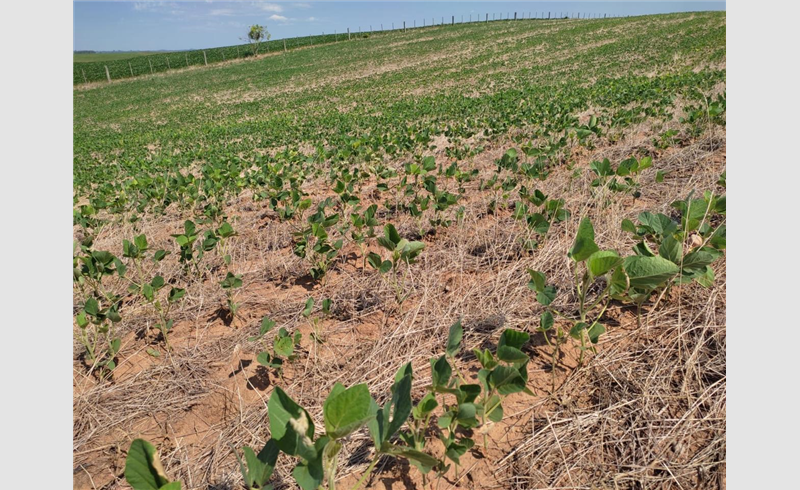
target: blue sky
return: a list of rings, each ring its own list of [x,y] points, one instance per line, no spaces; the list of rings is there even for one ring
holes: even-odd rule
[[[457,22],[473,19],[513,14],[551,12],[628,15],[703,10],[725,10],[725,2],[432,2],[316,2],[206,1],[200,2],[178,1],[173,2],[77,1],[73,3],[73,49],[102,51],[121,50],[172,50],[193,49],[240,44],[250,24],[265,24],[273,39],[327,33],[353,31],[384,28],[401,27],[404,20],[410,26],[433,20],[439,23],[444,15],[447,22],[454,14]]]

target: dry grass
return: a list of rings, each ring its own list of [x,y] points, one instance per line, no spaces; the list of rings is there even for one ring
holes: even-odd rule
[[[465,351],[495,340],[505,327],[534,331],[541,311],[527,288],[527,268],[542,270],[565,291],[572,278],[566,255],[580,217],[591,216],[600,246],[626,252],[633,244],[618,227],[623,218],[634,218],[641,210],[668,212],[668,204],[694,190],[716,189],[716,180],[725,167],[725,131],[715,130],[683,147],[663,152],[643,176],[642,199],[614,195],[609,203],[590,186],[589,161],[606,157],[617,161],[640,150],[654,152],[648,127],[631,128],[619,144],[600,143],[595,151],[583,153],[575,165],[584,171],[576,178],[565,168],[558,168],[546,181],[533,183],[548,195],[564,198],[573,218],[554,227],[535,252],[526,252],[520,244],[530,233],[505,211],[486,213],[494,193],[477,191],[478,181],[467,185],[464,223],[425,237],[426,249],[404,280],[411,296],[398,306],[392,288],[372,270],[362,270],[360,256],[337,264],[322,285],[305,282],[306,266],[291,253],[291,224],[281,223],[245,195],[229,205],[228,214],[239,218],[232,256],[235,272],[243,274],[241,318],[228,326],[216,315],[225,299],[218,285],[224,269],[187,285],[188,295],[177,314],[173,354],[152,360],[143,349],[161,345],[152,334],[137,338],[155,319],[144,304],[129,304],[120,328],[124,341],[120,371],[113,383],[98,383],[85,375],[81,362],[75,362],[74,439],[75,488],[121,489],[124,452],[132,439],[144,435],[160,446],[167,471],[190,489],[233,489],[242,485],[232,447],[259,446],[268,438],[267,397],[277,383],[321,422],[321,402],[336,381],[347,385],[366,382],[379,403],[384,403],[395,371],[409,360],[417,373],[413,395],[422,393],[429,358],[442,352],[449,325],[463,317]],[[483,459],[468,456],[460,480],[443,481],[442,488],[724,488],[725,450],[725,261],[721,261],[713,289],[684,285],[654,311],[646,309],[644,327],[637,329],[634,313],[619,304],[609,310],[609,332],[584,368],[576,368],[575,352],[567,350],[561,369],[555,371],[557,390],[551,393],[552,372],[548,347],[534,335],[530,376],[537,397],[513,396],[506,410],[508,417],[489,434],[497,446]],[[254,362],[259,347],[247,341],[265,315],[304,334],[301,356],[286,368],[282,380]],[[347,484],[365,468],[372,450],[363,430],[346,441],[339,473]],[[415,471],[384,461],[370,483],[372,488],[421,488]],[[185,216],[174,214],[158,218],[144,217],[144,230],[154,247],[172,248],[170,234],[181,228]],[[312,325],[299,314],[307,297],[333,298],[334,314],[318,328],[324,343],[311,341]],[[488,179],[495,161],[512,144],[508,140],[494,142],[471,163]],[[129,224],[106,229],[96,241],[97,249],[118,250],[122,238],[134,236]],[[293,487],[289,458],[281,458],[276,474],[278,488]],[[390,218],[403,235],[414,235],[418,224],[407,215]],[[158,267],[163,277],[183,277],[173,257]],[[558,309],[574,308],[575,300],[563,293]],[[655,169],[671,172],[663,183],[654,182]],[[475,364],[467,354],[461,360],[463,369]]]

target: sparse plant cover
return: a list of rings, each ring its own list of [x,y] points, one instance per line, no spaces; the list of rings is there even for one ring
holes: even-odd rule
[[[676,486],[694,488],[716,485],[724,468],[725,246],[725,19],[722,13],[698,12],[629,19],[526,19],[515,22],[467,22],[356,34],[293,39],[261,41],[257,57],[249,45],[206,50],[208,64],[248,57],[206,69],[202,52],[159,53],[132,60],[125,83],[87,84],[74,92],[73,224],[74,442],[75,488],[119,487],[119,434],[147,434],[164,452],[164,468],[191,487],[375,488],[392,479],[420,488]],[[147,488],[179,488],[160,467],[155,448],[136,440],[127,456],[137,460]],[[676,448],[668,472],[648,466],[664,448]],[[618,451],[620,434],[636,434],[637,451]],[[209,427],[206,435],[185,441],[199,419]],[[675,383],[672,365],[693,373]],[[137,78],[150,61],[158,76]],[[108,65],[115,82],[121,66]]]
[[[378,253],[370,252],[367,258],[368,264],[383,275],[391,272],[391,279],[397,302],[402,303],[409,293],[404,294],[405,276],[408,268],[404,268],[399,276],[398,271],[404,263],[408,266],[413,263],[425,247],[424,243],[417,241],[409,241],[401,237],[392,223],[384,226],[384,235],[377,238],[378,244],[390,253],[390,258],[385,260]]]
[[[249,341],[253,342],[260,341],[265,350],[258,354],[256,359],[258,363],[268,368],[275,369],[278,374],[282,376],[282,372],[284,361],[293,361],[296,357],[295,351],[299,347],[302,335],[299,330],[291,334],[282,326],[274,337],[272,353],[263,340],[264,335],[273,329],[276,324],[276,322],[265,316],[262,320],[258,336],[250,337]]]
[[[432,371],[427,393],[415,406],[410,394],[414,374],[410,363],[403,365],[396,374],[391,389],[391,400],[382,407],[374,400],[366,383],[348,387],[336,382],[323,404],[324,435],[318,437],[314,422],[307,410],[300,406],[280,387],[276,386],[269,398],[268,407],[271,437],[258,453],[250,447],[243,447],[244,459],[237,455],[246,489],[261,489],[272,488],[269,481],[281,452],[297,460],[291,476],[303,490],[335,489],[337,463],[345,438],[366,425],[375,448],[373,460],[353,488],[357,490],[369,477],[381,455],[406,459],[424,475],[433,471],[439,481],[454,467],[455,476],[459,474],[460,457],[475,446],[473,429],[483,431],[503,419],[503,400],[509,395],[522,392],[533,395],[527,385],[529,356],[521,350],[530,339],[529,334],[511,329],[505,330],[501,335],[495,351],[475,349],[474,353],[482,367],[477,373],[475,382],[470,383],[453,363],[462,347],[463,329],[460,319],[450,327],[445,352],[441,357],[430,359]],[[154,447],[145,441],[135,440],[129,451],[126,479],[138,490],[134,482],[141,483],[140,467],[151,468],[153,480],[162,485],[169,483],[163,473]],[[429,423],[434,416],[441,433],[438,437],[446,450],[444,456],[439,458],[425,451],[426,443],[436,436]],[[275,323],[265,317],[259,337],[274,327]],[[483,436],[484,449],[488,447],[488,440]]]

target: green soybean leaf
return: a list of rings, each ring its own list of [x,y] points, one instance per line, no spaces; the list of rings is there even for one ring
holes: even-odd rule
[[[498,347],[508,346],[517,349],[521,349],[530,339],[530,334],[512,329],[506,329],[501,335],[498,343]]]
[[[706,266],[710,265],[722,255],[722,252],[708,247],[702,247],[704,248],[697,249],[687,254],[683,260],[683,269],[685,272],[704,271]]]
[[[293,353],[294,343],[291,337],[286,336],[284,337],[276,337],[274,342],[274,346],[275,354],[282,357],[286,358],[290,357]]]
[[[270,318],[265,316],[262,320],[259,332],[259,336],[262,336],[271,330],[277,323]]]
[[[494,368],[497,364],[491,352],[487,349],[482,350],[475,348],[477,349],[473,349],[473,353],[481,364],[483,368],[490,369]]]
[[[678,225],[667,216],[661,213],[655,214],[646,211],[639,214],[638,219],[642,225],[653,230],[656,235],[663,236],[673,233],[677,231]]]
[[[629,280],[626,272],[623,266],[616,269],[612,275],[610,285],[609,294],[614,297],[618,297],[625,294],[629,288]]]
[[[580,340],[582,333],[582,331],[586,329],[588,325],[583,322],[576,322],[570,330],[569,335],[576,340]]]
[[[309,297],[306,302],[305,305],[304,309],[302,312],[303,316],[308,317],[310,316],[313,310],[314,303],[314,299],[313,297]]]
[[[157,290],[164,286],[165,285],[165,281],[163,277],[159,275],[156,275],[152,280],[150,284],[153,289]]]
[[[359,384],[345,390],[332,391],[323,406],[323,415],[327,434],[335,440],[346,436],[365,424],[369,418],[370,404],[372,398],[366,384]]]
[[[427,473],[430,469],[438,464],[439,460],[423,452],[417,450],[395,445],[389,445],[387,448],[386,453],[394,456],[400,456],[419,463],[428,470],[422,472]]]
[[[597,344],[598,341],[601,334],[605,333],[606,329],[601,323],[595,323],[588,329],[587,333],[590,340],[593,344]]]
[[[623,264],[629,280],[630,287],[637,289],[651,290],[661,285],[679,273],[678,265],[666,259],[661,257],[630,256],[625,259]]]
[[[492,395],[486,403],[484,408],[486,415],[489,419],[491,421],[496,423],[502,420],[503,414],[503,408],[501,404],[502,400],[501,396],[494,394],[496,395]]]
[[[384,230],[385,235],[389,240],[392,244],[397,245],[401,242],[401,238],[394,225],[390,223],[390,224],[385,225]]]
[[[186,289],[172,287],[169,293],[168,298],[169,303],[173,303],[179,300],[186,294]]]
[[[415,419],[420,420],[424,418],[435,409],[438,405],[437,401],[434,394],[429,392],[424,396],[412,410]]]
[[[268,412],[270,423],[270,432],[272,437],[276,442],[281,451],[292,456],[299,456],[309,461],[317,458],[317,452],[313,444],[314,428],[313,421],[306,411],[295,402],[279,387],[275,388],[268,402]]]
[[[527,270],[531,278],[528,284],[529,289],[533,291],[540,292],[544,291],[546,284],[546,276],[541,272],[530,269]]]
[[[636,234],[636,227],[632,221],[628,219],[624,219],[621,224],[621,227],[622,231],[625,231],[632,234]]]
[[[549,330],[553,327],[554,323],[554,317],[550,311],[546,311],[540,315],[540,324],[539,331],[545,332]]]
[[[488,381],[490,386],[497,389],[500,394],[505,395],[517,392],[522,390],[522,388],[516,390],[515,380],[520,379],[520,374],[518,370],[512,367],[503,365],[499,365],[489,374]]]
[[[506,345],[497,347],[497,357],[502,361],[513,363],[520,363],[528,360],[528,356],[520,350],[516,348]]]
[[[674,238],[672,234],[668,234],[663,239],[659,247],[659,256],[660,256],[669,260],[675,264],[679,264],[683,255],[683,248],[681,243]]]
[[[304,490],[317,490],[321,483],[324,477],[324,473],[322,457],[317,457],[317,458],[303,462],[298,463],[292,471],[292,475],[299,486]]]
[[[650,248],[646,241],[643,239],[633,247],[633,250],[636,255],[648,257],[654,257],[655,254]]]
[[[604,275],[621,264],[623,260],[615,251],[597,251],[590,256],[587,260],[587,266],[592,276],[597,277]]]
[[[136,439],[131,444],[126,458],[125,471],[125,477],[128,483],[136,490],[158,490],[165,485],[169,484],[170,482],[166,475],[159,459],[157,450],[152,444],[142,439]]]
[[[591,221],[588,217],[584,217],[580,224],[572,247],[569,252],[570,257],[577,262],[581,262],[585,260],[595,252],[599,250],[599,248],[594,241],[594,230]]]
[[[85,302],[84,307],[84,311],[88,314],[92,316],[97,316],[99,312],[99,305],[97,301],[93,298],[88,298]]]
[[[444,355],[437,359],[438,360],[431,359],[432,371],[432,385],[436,388],[446,388],[449,383],[452,373],[452,369],[445,356]]]
[[[392,417],[388,427],[385,440],[389,440],[400,428],[408,418],[412,410],[411,390],[412,380],[412,376],[408,374],[400,378],[402,379],[393,386],[391,405]]]
[[[457,353],[461,345],[461,341],[463,337],[463,329],[460,319],[451,326],[449,330],[446,351],[447,356],[452,357]]]

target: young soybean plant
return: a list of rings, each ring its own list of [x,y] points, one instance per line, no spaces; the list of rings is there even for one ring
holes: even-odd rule
[[[315,427],[313,421],[307,412],[286,394],[280,387],[276,387],[268,402],[271,436],[282,453],[298,458],[298,462],[292,473],[298,485],[305,490],[316,490],[324,481],[329,489],[334,490],[338,455],[342,448],[340,441],[364,425],[376,415],[372,411],[375,403],[366,384],[361,384],[346,388],[341,383],[336,383],[323,405],[323,416],[325,428],[325,435],[315,440]]]
[[[115,357],[121,347],[121,340],[115,336],[112,329],[113,323],[120,322],[121,318],[117,310],[117,304],[115,303],[103,308],[95,298],[91,297],[85,301],[82,311],[77,315],[76,319],[79,329],[79,339],[86,349],[86,357],[92,364],[90,372],[99,366],[101,377],[107,377],[116,366]]]
[[[240,305],[235,302],[235,290],[241,288],[243,283],[241,274],[235,275],[229,271],[226,275],[225,279],[221,281],[220,285],[226,294],[228,309],[232,319],[236,317]]]
[[[313,331],[310,335],[316,343],[324,343],[324,341],[320,335],[319,330],[319,323],[325,318],[329,317],[331,312],[330,308],[332,303],[330,298],[323,299],[321,303],[321,315],[312,317],[314,302],[314,297],[309,297],[306,302],[302,315],[310,322]]]
[[[368,239],[375,237],[374,228],[380,224],[375,217],[377,209],[377,205],[373,204],[365,210],[363,214],[359,214],[360,207],[356,208],[350,216],[352,226],[351,237],[354,242],[358,244],[364,259],[363,267],[366,268],[366,243]]]
[[[251,337],[247,340],[253,342],[261,340],[265,350],[258,354],[256,359],[258,363],[268,368],[275,369],[278,375],[282,377],[282,372],[284,360],[291,361],[295,359],[295,349],[299,346],[302,336],[301,331],[296,331],[292,336],[285,328],[281,327],[273,342],[273,349],[271,354],[262,339],[264,335],[273,329],[276,323],[268,317],[263,317],[259,333],[257,336]]]
[[[156,328],[160,331],[164,340],[167,350],[171,350],[168,339],[168,334],[171,330],[173,325],[173,319],[169,319],[169,314],[172,307],[185,296],[187,290],[171,286],[165,303],[159,299],[159,293],[166,285],[164,278],[158,274],[152,279],[150,283],[145,283],[141,285],[140,290],[141,294],[147,302],[151,304],[159,317],[160,323],[156,324]],[[148,349],[148,353],[157,357],[157,351]]]
[[[584,217],[580,224],[573,245],[568,254],[574,265],[574,290],[579,302],[577,318],[562,314],[550,306],[558,292],[554,285],[546,285],[546,277],[544,273],[529,269],[530,280],[528,287],[536,293],[536,300],[547,308],[541,316],[539,331],[543,333],[547,342],[550,343],[547,332],[555,326],[553,313],[569,322],[568,336],[580,342],[579,366],[583,363],[584,352],[588,349],[595,350],[593,345],[597,343],[601,334],[606,331],[605,327],[600,321],[611,300],[611,293],[627,290],[627,279],[622,270],[623,259],[613,250],[600,250],[594,240],[594,231],[590,218]],[[560,347],[566,339],[565,332],[556,326],[553,349],[553,376],[560,354]],[[604,283],[599,292],[593,295],[590,291],[598,279],[603,279]],[[587,339],[593,344],[587,347]]]
[[[368,254],[367,261],[372,267],[378,270],[381,274],[392,273],[392,283],[395,289],[397,303],[402,303],[407,296],[403,296],[403,281],[398,279],[397,271],[401,263],[412,264],[424,248],[425,244],[418,241],[411,241],[401,238],[393,224],[387,224],[384,228],[384,236],[377,238],[378,243],[392,254],[390,260],[383,260],[379,254],[372,252]]]

